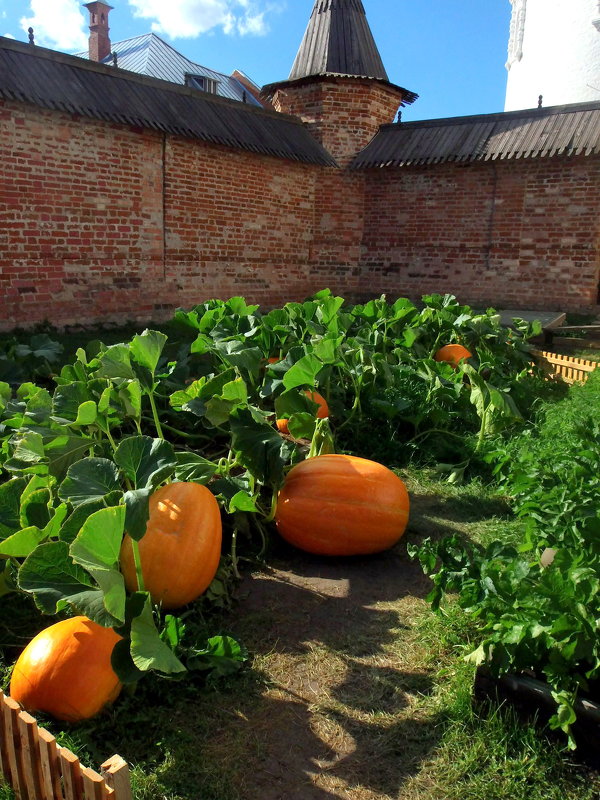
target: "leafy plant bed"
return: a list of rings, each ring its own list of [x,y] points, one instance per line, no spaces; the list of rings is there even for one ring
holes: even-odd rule
[[[487,668],[480,667],[476,671],[474,685],[474,695],[477,700],[491,699],[501,702],[505,701],[510,703],[526,718],[534,721],[541,726],[546,726],[550,720],[557,712],[558,704],[553,695],[552,689],[546,682],[525,674],[505,674],[495,679]],[[594,699],[580,695],[574,703],[577,718],[570,728],[578,749],[578,755],[596,769],[600,768],[600,697]]]

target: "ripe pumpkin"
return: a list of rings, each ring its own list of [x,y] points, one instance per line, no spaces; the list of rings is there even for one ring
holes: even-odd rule
[[[106,705],[113,702],[120,692],[122,685],[111,666],[111,655],[114,647],[122,638],[111,628],[105,628],[83,616],[78,616],[54,624],[45,629],[32,639],[23,651],[14,666],[10,686],[10,695],[28,710],[45,712],[59,719],[74,722],[90,718],[96,714]]]
[[[305,395],[310,398],[313,402],[317,403],[319,407],[315,416],[319,419],[323,419],[329,417],[329,410],[327,402],[321,394],[315,391],[305,390]],[[288,419],[277,419],[276,422],[277,427],[280,432],[285,434],[289,434]]]
[[[205,591],[212,581],[218,568],[221,552],[222,526],[218,503],[209,489],[196,483],[181,482],[165,485],[154,492],[150,499],[150,513],[145,534],[139,542],[140,557],[145,590],[149,591],[155,603],[161,603],[164,609],[176,609],[194,600]],[[120,554],[120,564],[128,591],[137,591],[138,586],[131,539],[126,533],[123,541]]]
[[[291,469],[279,494],[275,518],[278,531],[283,538],[294,546],[314,554],[341,556],[376,553],[392,547],[403,535],[408,521],[409,509],[409,497],[403,481],[385,466],[373,461],[348,455],[326,454],[305,460]]]
[[[446,362],[451,364],[454,368],[458,367],[461,360],[471,358],[472,354],[469,350],[459,344],[448,344],[439,349],[434,356],[434,360],[441,362]]]

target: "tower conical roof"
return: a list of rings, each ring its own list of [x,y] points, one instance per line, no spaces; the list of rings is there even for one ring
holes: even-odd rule
[[[372,78],[388,81],[387,74],[367,20],[362,0],[316,0],[306,31],[289,76],[289,80],[295,80],[310,76],[333,74]]]

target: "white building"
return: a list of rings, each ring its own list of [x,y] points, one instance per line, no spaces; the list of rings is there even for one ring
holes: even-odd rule
[[[508,75],[505,111],[525,109],[537,106],[540,94],[544,106],[558,105],[600,100],[600,0],[509,0],[513,5],[507,63]]]

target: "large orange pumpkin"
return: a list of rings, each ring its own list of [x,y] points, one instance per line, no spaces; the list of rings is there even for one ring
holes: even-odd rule
[[[96,714],[106,705],[114,701],[123,687],[111,666],[111,655],[114,647],[121,638],[112,628],[105,628],[83,616],[78,616],[54,624],[42,631],[32,639],[21,654],[14,667],[10,685],[10,695],[28,710],[45,712],[59,719],[74,722],[90,718]]]
[[[386,467],[376,462],[353,456],[337,454],[327,454],[305,460],[291,469],[279,494],[275,519],[278,530],[282,537],[294,546],[314,554],[341,556],[375,553],[390,548],[401,538],[407,525],[409,512],[409,497],[403,481]]]
[[[221,552],[222,526],[218,503],[209,489],[197,483],[179,482],[166,485],[154,492],[150,499],[150,513],[145,535],[139,542],[139,548],[145,589],[150,592],[154,602],[159,603],[166,609],[176,609],[194,600],[205,591],[212,581],[218,568]],[[131,539],[126,534],[121,548],[120,563],[128,591],[136,591],[138,586]]]
[[[441,362],[445,362],[450,363],[453,367],[457,367],[461,360],[471,358],[472,354],[469,350],[459,344],[448,344],[439,349],[434,356],[434,360]]]
[[[326,400],[320,393],[313,391],[305,390],[305,395],[319,406],[317,410],[316,417],[319,419],[323,419],[329,417],[329,408]],[[289,420],[285,418],[275,420],[279,431],[285,434],[289,434],[288,424]]]

